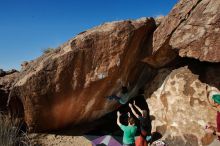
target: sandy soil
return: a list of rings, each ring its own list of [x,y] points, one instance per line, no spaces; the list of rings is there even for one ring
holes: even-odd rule
[[[50,134],[31,134],[29,135],[32,145],[37,146],[92,146],[91,142],[84,137],[82,136],[66,136]]]
[[[213,143],[208,146],[220,146],[220,142],[216,139]]]
[[[47,134],[30,134],[29,137],[33,146],[92,146],[92,144],[89,140],[82,136],[67,136],[63,135]],[[216,140],[211,144],[208,146],[220,146],[220,142],[217,140]]]

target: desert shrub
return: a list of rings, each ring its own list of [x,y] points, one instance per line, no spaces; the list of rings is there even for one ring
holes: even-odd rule
[[[18,119],[14,118],[10,118],[10,117],[1,113],[0,114],[0,145],[3,146],[27,146],[31,145],[28,137],[26,133],[21,130],[21,124]]]
[[[55,49],[53,48],[45,48],[47,49],[43,49],[43,53],[45,54],[53,52]]]

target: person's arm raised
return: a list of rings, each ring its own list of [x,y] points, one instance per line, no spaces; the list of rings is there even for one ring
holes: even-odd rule
[[[120,122],[120,118],[121,114],[118,110],[117,115],[117,124],[118,126],[122,125]]]
[[[137,118],[139,118],[139,116],[133,108],[132,104],[129,103],[129,106],[132,112],[135,116]]]
[[[138,111],[142,114],[143,114],[143,110],[141,110],[136,104],[134,100],[134,103],[133,103],[135,107],[135,109],[136,107]]]

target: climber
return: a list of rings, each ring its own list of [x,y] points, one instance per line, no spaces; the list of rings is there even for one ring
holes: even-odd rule
[[[141,134],[140,136],[143,138],[139,140],[142,141],[142,144],[144,140],[149,141],[151,140],[151,130],[152,126],[151,125],[151,121],[149,111],[140,109],[141,108],[137,106],[134,100],[133,104],[135,108],[141,113],[141,115],[140,117],[134,109],[131,103],[130,105],[129,103],[129,106],[132,112],[135,116],[136,117],[138,118],[140,122],[140,126]]]
[[[135,135],[137,130],[137,126],[135,125],[135,121],[133,117],[130,116],[130,112],[128,115],[129,116],[128,119],[128,126],[122,125],[120,122],[120,118],[121,114],[118,110],[117,115],[117,124],[124,133],[123,134],[123,146],[135,146]]]
[[[146,77],[148,72],[146,67],[145,69],[144,67],[144,69],[137,80],[136,84],[133,88],[132,86],[132,89],[128,91],[128,88],[126,86],[122,86],[120,94],[122,95],[116,95],[114,94],[110,96],[107,96],[107,99],[112,100],[116,100],[120,105],[124,105],[133,97],[137,94],[139,89],[144,86],[147,80],[148,79],[144,77]],[[123,83],[122,85],[124,85]],[[128,85],[129,87],[129,84]]]
[[[122,85],[121,91],[119,96],[115,95],[108,96],[106,97],[110,100],[116,100],[119,104],[123,105],[127,103],[129,99],[128,92],[128,91],[127,87],[123,86]]]
[[[215,88],[215,92],[214,90],[210,90],[212,91],[208,92],[207,97],[208,97],[208,101],[213,108],[213,109],[217,110],[217,115],[216,119],[217,127],[213,124],[210,123],[206,125],[205,130],[208,133],[213,133],[211,134],[216,135],[218,136],[218,140],[220,140],[220,94]]]

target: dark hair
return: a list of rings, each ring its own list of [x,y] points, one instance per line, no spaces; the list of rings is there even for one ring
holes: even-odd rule
[[[122,86],[121,91],[122,94],[124,94],[128,92],[128,90],[126,86]]]
[[[129,117],[128,119],[128,123],[132,125],[135,124],[135,119],[133,117]]]

